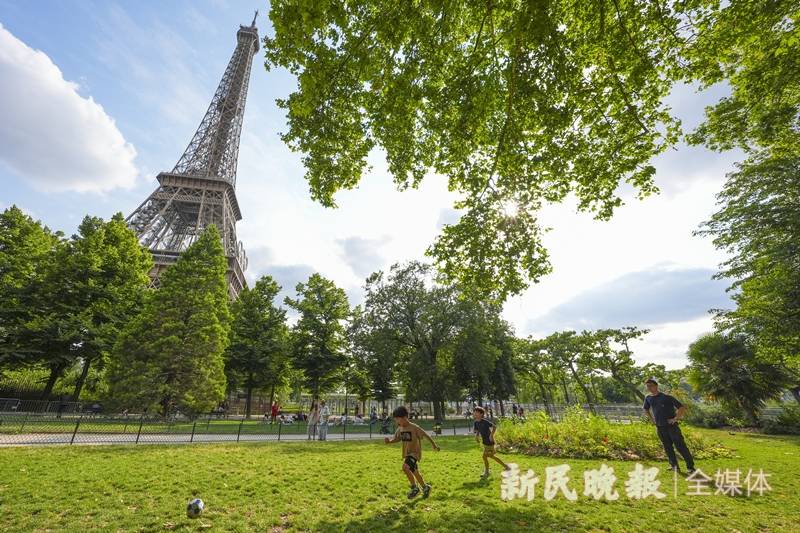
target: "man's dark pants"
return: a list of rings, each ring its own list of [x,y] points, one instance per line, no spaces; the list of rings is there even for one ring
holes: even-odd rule
[[[686,462],[687,469],[691,470],[695,468],[693,458],[685,443],[682,433],[677,423],[675,424],[668,424],[665,426],[657,426],[657,432],[669,460],[670,466],[677,467],[678,463],[674,448],[676,448]]]

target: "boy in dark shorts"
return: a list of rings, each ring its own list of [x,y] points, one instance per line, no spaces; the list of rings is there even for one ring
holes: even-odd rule
[[[481,477],[485,479],[489,476],[489,467],[488,458],[491,458],[500,464],[506,471],[510,467],[495,455],[495,447],[494,434],[496,430],[496,425],[485,418],[485,410],[481,407],[476,407],[473,410],[475,440],[479,443],[482,438],[483,446],[483,455],[484,471]]]
[[[419,426],[408,420],[409,412],[403,405],[394,410],[393,415],[397,428],[393,438],[385,437],[385,443],[390,444],[398,441],[402,442],[402,454],[404,459],[403,470],[409,480],[411,488],[407,496],[412,499],[422,491],[424,499],[429,496],[431,487],[425,482],[416,464],[421,460],[422,446],[422,438],[429,440],[434,450],[439,451],[439,447],[427,433]]]

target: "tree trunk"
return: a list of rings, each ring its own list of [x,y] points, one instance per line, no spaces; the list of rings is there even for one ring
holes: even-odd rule
[[[552,419],[556,418],[555,400],[553,399],[552,391],[548,389],[547,384],[542,376],[538,376],[537,383],[538,384],[547,415]],[[565,395],[566,393],[566,386],[563,381],[565,388]]]
[[[247,389],[246,404],[245,409],[246,419],[251,419],[252,394],[253,389],[252,385],[248,385]]]
[[[74,391],[73,396],[73,401],[78,402],[83,387],[90,367],[92,362],[92,358],[85,358],[83,364],[83,366],[81,374],[76,382]]]
[[[745,410],[746,417],[748,422],[751,427],[755,427],[758,426],[758,420],[757,409],[750,407]]]
[[[172,400],[171,395],[169,393],[163,397],[161,402],[162,408],[162,415],[165,419],[169,412],[169,408]],[[171,373],[166,376],[165,385],[169,390],[173,381],[176,377]]]
[[[573,378],[578,384],[584,393],[591,413],[596,415],[593,399],[591,393],[584,383],[578,378],[577,373],[570,362],[570,370],[573,376]]]
[[[547,392],[544,386],[542,381],[538,380],[537,379],[537,384],[540,390],[541,397],[543,402],[547,408],[548,402]]]
[[[566,378],[562,376],[561,381],[563,388],[565,399],[564,397],[565,403],[569,405],[571,403],[570,401],[567,384],[566,379]]]
[[[590,388],[592,393],[593,399],[596,403],[597,402],[600,395],[598,394],[594,378],[594,376],[590,376],[589,379]]]
[[[549,404],[548,407],[550,411],[550,415],[552,419],[556,417],[556,412],[555,405],[556,403],[554,398],[552,389],[546,389],[547,393],[546,392],[546,396],[549,400]]]
[[[612,378],[621,384],[625,387],[631,392],[643,403],[645,399],[645,395],[633,384],[619,376],[618,374],[613,371],[611,373]]]
[[[44,390],[41,396],[41,400],[48,400],[52,392],[54,385],[57,380],[61,375],[66,365],[62,363],[55,366],[50,366],[50,373]]]
[[[270,391],[270,398],[269,403],[270,415],[271,413],[271,409],[274,402],[275,392],[275,385],[272,385]]]
[[[611,377],[615,380],[621,385],[633,393],[634,396],[639,399],[640,402],[644,402],[644,395],[634,384],[627,380],[622,378],[612,366],[611,373]]]
[[[442,406],[440,402],[438,401],[434,401],[433,404],[434,416],[434,420],[441,421],[443,420],[442,415]]]
[[[644,402],[645,398],[645,396],[638,388],[631,384],[628,384],[628,386],[631,391],[640,402]]]

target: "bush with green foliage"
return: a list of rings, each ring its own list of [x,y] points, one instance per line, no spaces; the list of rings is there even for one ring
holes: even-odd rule
[[[773,434],[785,434],[800,435],[800,406],[795,404],[785,404],[782,411],[774,420],[765,420],[762,426],[764,433]]]
[[[746,424],[743,419],[732,414],[731,410],[719,404],[709,403],[694,403],[688,404],[684,403],[687,407],[687,413],[684,420],[689,424],[696,426],[715,429],[727,426],[742,427]]]
[[[601,458],[620,460],[659,460],[665,458],[662,445],[653,426],[649,423],[635,422],[628,424],[613,423],[602,417],[591,414],[579,408],[569,408],[559,422],[552,421],[543,411],[532,413],[525,422],[515,423],[508,421],[501,422],[496,437],[498,448],[505,452],[562,457],[594,459]],[[720,444],[710,440],[684,427],[683,432],[688,446],[697,460],[731,456],[731,451]]]

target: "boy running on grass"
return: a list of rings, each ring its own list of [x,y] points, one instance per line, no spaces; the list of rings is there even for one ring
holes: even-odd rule
[[[439,451],[439,447],[427,433],[419,426],[408,420],[409,413],[405,406],[400,406],[394,410],[393,416],[397,429],[393,438],[385,437],[384,442],[388,444],[402,441],[402,454],[404,459],[403,470],[409,480],[411,487],[407,495],[409,499],[413,499],[422,491],[424,499],[429,496],[431,487],[424,480],[418,469],[417,463],[421,460],[422,446],[422,439],[425,438],[429,440],[434,450]]]
[[[494,434],[496,430],[496,425],[487,419],[485,419],[485,410],[480,406],[473,408],[474,426],[474,430],[476,442],[483,441],[483,455],[484,471],[481,477],[485,479],[489,476],[489,466],[488,459],[490,457],[501,465],[505,471],[510,467],[495,455],[495,447]]]

